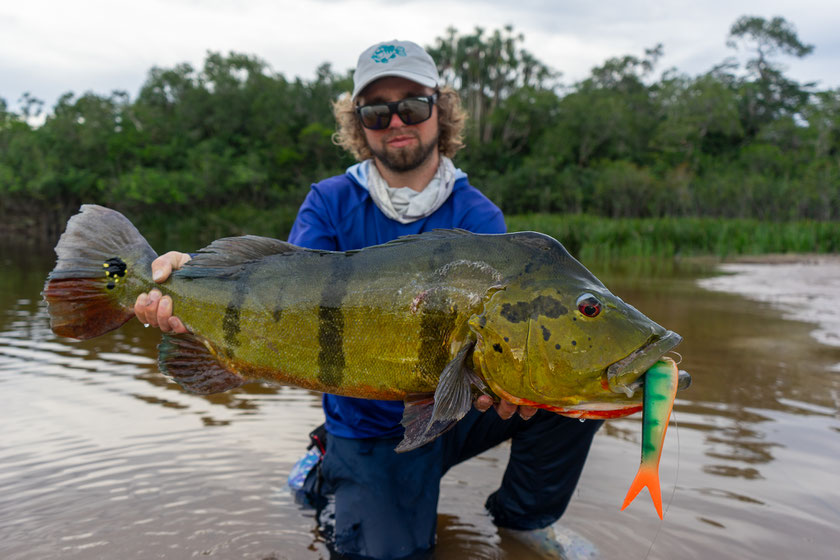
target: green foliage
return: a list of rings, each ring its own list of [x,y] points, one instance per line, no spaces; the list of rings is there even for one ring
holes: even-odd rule
[[[130,216],[135,225],[146,235],[152,246],[159,250],[180,250],[186,252],[191,252],[208,245],[215,239],[230,236],[250,234],[285,239],[288,235],[297,213],[297,207],[260,208],[248,203],[234,203],[213,209],[206,209],[199,213],[180,214],[176,221],[172,216],[155,212],[132,212]]]
[[[741,104],[742,120],[747,131],[752,134],[757,134],[762,127],[785,115],[797,114],[808,101],[810,84],[802,85],[784,76],[782,66],[773,60],[774,55],[784,54],[801,58],[811,53],[814,47],[801,42],[797,35],[793,26],[783,18],[775,17],[768,21],[761,17],[749,16],[742,16],[731,27],[727,45],[736,49],[740,44],[754,53],[746,63],[747,77],[738,81]]]
[[[41,127],[33,128],[26,123],[40,110],[40,101],[26,95],[21,116],[9,113],[4,102],[0,109],[0,213],[9,219],[29,214],[61,222],[85,202],[100,203],[126,210],[152,211],[165,215],[170,222],[233,203],[277,208],[280,215],[288,214],[287,208],[301,203],[309,185],[317,176],[338,173],[349,163],[347,157],[331,143],[332,119],[329,101],[350,87],[350,77],[335,75],[327,65],[320,67],[313,81],[287,81],[282,75],[272,74],[263,61],[248,55],[209,53],[201,70],[184,63],[169,69],[153,68],[133,103],[123,91],[106,96],[88,93],[78,98],[70,92],[61,97]]]
[[[445,80],[459,91],[468,112],[467,147],[455,161],[487,195],[518,223],[559,235],[579,251],[648,254],[719,253],[776,250],[837,250],[837,229],[830,224],[840,219],[840,90],[816,91],[812,84],[799,84],[785,76],[779,56],[807,56],[814,48],[801,41],[787,20],[744,16],[731,26],[728,44],[746,53],[743,65],[729,58],[699,76],[689,76],[672,69],[653,75],[664,50],[660,44],[640,54],[609,58],[578,83],[560,87],[558,74],[521,47],[524,38],[511,28],[462,34],[451,28],[429,48]],[[135,100],[126,93],[63,95],[40,126],[31,125],[43,111],[43,102],[26,93],[15,112],[0,98],[0,223],[31,235],[53,238],[80,203],[102,203],[139,216],[171,240],[249,232],[285,236],[310,183],[343,171],[354,160],[331,142],[334,126],[330,102],[352,87],[351,73],[338,74],[324,63],[311,80],[288,80],[254,55],[209,53],[200,69],[187,64],[151,69]]]
[[[519,47],[524,38],[521,34],[514,34],[512,26],[507,26],[502,30],[496,30],[488,35],[478,26],[471,35],[459,35],[455,28],[448,28],[446,37],[440,37],[428,51],[438,65],[442,78],[458,90],[470,118],[467,138],[472,143],[488,143],[501,140],[503,144],[515,124],[505,117],[517,118],[516,112],[511,107],[501,108],[502,102],[523,90],[541,90],[552,86],[556,74],[526,50]]]
[[[840,251],[840,223],[806,221],[777,224],[747,219],[683,218],[613,219],[588,215],[527,214],[507,216],[508,231],[539,231],[555,237],[574,255],[583,260],[606,260],[618,257],[664,257],[706,255],[728,256],[735,255],[791,252],[808,253],[828,253]]]

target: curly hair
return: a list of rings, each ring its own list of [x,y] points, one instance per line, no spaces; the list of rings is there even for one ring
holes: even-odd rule
[[[462,107],[459,95],[451,86],[445,86],[440,89],[437,102],[438,112],[439,134],[438,148],[441,154],[450,158],[454,157],[457,151],[464,147],[463,136],[463,131],[467,115]],[[336,120],[337,130],[332,136],[332,141],[349,152],[359,161],[370,159],[373,155],[367,143],[362,126],[356,114],[354,104],[348,91],[333,102],[333,112]]]

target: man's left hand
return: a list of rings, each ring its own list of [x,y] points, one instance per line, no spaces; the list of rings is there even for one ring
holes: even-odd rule
[[[537,412],[537,408],[528,406],[518,405],[502,400],[498,403],[494,403],[492,397],[485,395],[481,395],[476,400],[474,404],[475,408],[481,412],[484,412],[493,407],[501,419],[508,420],[517,412],[523,420],[529,420]]]

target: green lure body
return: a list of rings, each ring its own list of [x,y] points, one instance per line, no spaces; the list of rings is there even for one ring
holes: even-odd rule
[[[658,472],[665,436],[679,383],[679,372],[674,360],[665,358],[652,366],[645,375],[642,436],[641,463],[635,479],[631,485],[621,509],[625,509],[635,498],[644,486],[648,487],[659,517],[663,519],[659,476]]]

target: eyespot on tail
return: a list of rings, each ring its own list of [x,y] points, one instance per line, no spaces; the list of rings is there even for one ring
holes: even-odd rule
[[[621,508],[621,512],[630,505],[644,487],[648,488],[655,507],[660,519],[663,519],[662,505],[660,483],[658,473],[658,469],[645,465],[641,465],[630,487]]]
[[[56,335],[83,340],[96,337],[119,327],[133,317],[133,303],[137,296],[151,283],[150,264],[157,255],[129,220],[118,212],[100,206],[83,205],[79,214],[71,218],[55,249],[57,256],[56,266],[48,276],[42,295],[47,303],[51,328]]]

